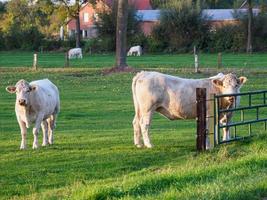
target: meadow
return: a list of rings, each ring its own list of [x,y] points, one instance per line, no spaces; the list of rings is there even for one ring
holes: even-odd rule
[[[261,130],[251,139],[224,145],[203,153],[196,153],[195,136],[196,132],[194,120],[170,121],[157,114],[153,118],[151,136],[154,145],[153,149],[138,149],[133,146],[133,138],[132,121],[134,114],[131,91],[131,80],[135,73],[119,73],[107,75],[103,75],[101,69],[92,68],[48,69],[42,69],[38,71],[8,67],[0,70],[0,199],[118,199],[234,199],[262,199],[267,196],[267,133]],[[31,150],[33,138],[30,128],[27,137],[27,150],[23,151],[19,150],[20,140],[20,134],[14,111],[15,96],[5,92],[5,86],[14,84],[21,78],[28,80],[48,78],[59,87],[61,99],[61,110],[57,123],[55,134],[55,144],[47,147],[41,147],[37,150]],[[248,70],[242,70],[237,71],[249,79],[242,91],[266,89],[267,81],[267,70],[252,69]],[[191,78],[200,78],[210,76],[208,72],[197,74],[177,69],[165,67],[161,72]]]
[[[155,54],[145,54],[140,57],[128,57],[128,64],[136,68],[185,68],[189,69],[194,67],[194,55],[190,54],[163,54],[159,55]],[[250,69],[251,67],[261,69],[267,67],[267,53],[255,53],[250,55],[242,53],[238,54],[228,53],[222,53],[222,68],[239,68]],[[70,67],[81,68],[96,68],[111,67],[114,65],[115,55],[113,54],[84,54],[82,59],[70,60]],[[21,52],[23,51],[6,52],[2,51],[4,52],[0,52],[0,67],[31,67],[33,62],[33,52]],[[64,67],[65,63],[65,57],[64,53],[58,52],[46,52],[42,53],[38,53],[38,66],[42,68],[53,68]],[[199,63],[200,67],[208,68],[217,68],[218,64],[218,54],[199,53]]]

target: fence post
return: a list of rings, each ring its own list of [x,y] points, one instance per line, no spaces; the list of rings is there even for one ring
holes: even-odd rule
[[[198,73],[199,71],[199,66],[198,57],[196,49],[196,46],[194,46],[194,57],[195,69],[195,73]]]
[[[66,52],[65,55],[65,67],[69,67],[69,61],[68,52]]]
[[[200,151],[206,150],[206,88],[196,88],[196,100],[197,118],[197,142],[196,147],[197,145],[197,150]]]
[[[222,67],[222,54],[220,51],[218,54],[218,62],[217,67],[220,68]]]
[[[33,69],[36,70],[37,70],[38,57],[36,52],[35,54],[34,52],[33,59]]]

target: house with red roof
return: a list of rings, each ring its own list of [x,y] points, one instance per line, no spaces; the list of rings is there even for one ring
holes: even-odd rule
[[[111,6],[112,6],[113,0],[99,0],[94,8],[90,3],[85,4],[81,9],[79,14],[80,20],[81,34],[83,38],[92,38],[97,36],[97,32],[96,28],[95,23],[98,19],[98,12],[103,10],[107,12],[109,11]],[[159,10],[152,10],[151,3],[150,5],[150,0],[128,0],[129,5],[136,7],[137,13],[136,13],[140,23],[141,29],[145,35],[150,35],[153,29],[160,21],[160,17],[161,11]],[[247,12],[247,9],[203,9],[202,12],[203,18],[204,16],[213,29],[217,29],[219,27],[229,24],[233,24],[238,23],[238,19],[235,17],[236,13],[242,14]],[[67,24],[67,29],[70,36],[75,34],[76,27],[75,23],[75,19],[70,19]],[[253,9],[254,16],[259,13],[259,9]]]
[[[111,0],[104,0],[100,1],[97,1],[96,5],[94,7],[91,3],[86,3],[80,10],[79,16],[80,20],[80,26],[81,34],[83,38],[92,38],[97,36],[97,32],[95,24],[95,23],[98,19],[99,21],[97,12],[105,10],[108,12],[108,11],[112,5],[113,1]],[[134,6],[136,10],[148,10],[152,9],[151,5],[150,4],[150,0],[128,0],[129,5]],[[76,26],[76,20],[74,19],[70,19],[67,23],[67,31],[69,35],[69,36],[73,36],[75,34]]]

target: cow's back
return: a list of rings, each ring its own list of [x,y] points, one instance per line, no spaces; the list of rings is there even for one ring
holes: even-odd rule
[[[58,89],[51,81],[47,79],[42,79],[44,80],[39,80],[31,82],[30,85],[33,86],[37,86],[37,88],[33,95],[31,97],[31,102],[32,106],[37,110],[35,111],[41,111],[48,115],[54,113],[54,112],[58,113],[59,111],[59,106],[60,102],[59,97],[59,93]]]

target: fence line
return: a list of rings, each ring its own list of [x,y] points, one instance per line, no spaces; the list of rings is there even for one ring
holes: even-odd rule
[[[222,69],[226,67],[229,68],[244,68],[248,67],[267,68],[267,54],[255,54],[251,55],[241,54],[225,54],[221,53],[217,54],[203,54],[199,53],[195,54],[197,58],[195,63],[195,56],[188,54],[157,55],[149,55],[145,54],[139,57],[129,57],[127,58],[129,65],[140,67],[144,67],[148,68],[155,67],[191,68],[194,69],[195,65],[197,69],[201,70],[201,68],[218,68],[218,67]],[[10,53],[0,52],[0,67],[28,67],[32,66],[32,59],[33,53],[28,53],[18,52]],[[69,63],[70,67],[74,66],[78,67],[79,65],[88,66],[92,66],[96,65],[100,67],[106,67],[114,65],[114,54],[94,55],[84,54],[84,58],[77,60],[70,60]],[[48,66],[65,67],[65,53],[38,53],[38,66],[41,67],[50,67]]]

